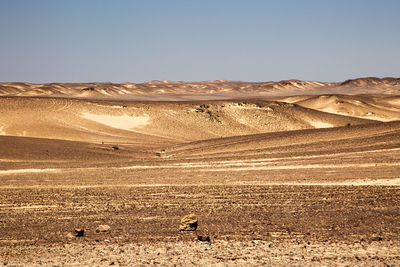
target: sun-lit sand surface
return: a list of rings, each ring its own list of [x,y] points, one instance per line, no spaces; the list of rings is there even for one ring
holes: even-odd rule
[[[17,169],[13,170],[0,170],[0,175],[16,174],[27,173],[37,173],[50,172],[54,172],[58,170],[56,169]]]
[[[141,116],[133,117],[126,115],[126,114],[118,116],[108,115],[102,115],[87,113],[82,113],[82,117],[86,119],[92,120],[97,122],[111,127],[116,128],[127,130],[132,130],[138,127],[144,126],[148,124],[149,124],[149,117],[145,116]]]
[[[263,265],[334,266],[338,265],[363,266],[399,265],[400,233],[400,80],[365,78],[336,83],[291,80],[278,82],[253,83],[224,81],[192,82],[153,81],[141,84],[123,83],[53,84],[5,83],[0,84],[0,253],[0,265],[131,265],[176,263],[180,265]],[[179,232],[180,218],[194,212],[199,218],[197,235],[209,236],[211,243],[199,241],[195,233]],[[96,232],[97,226],[106,224],[112,228],[109,233]],[[75,237],[74,228],[84,228],[84,237]]]
[[[329,123],[321,122],[314,121],[310,121],[309,123],[316,128],[326,128],[333,127],[335,126]]]

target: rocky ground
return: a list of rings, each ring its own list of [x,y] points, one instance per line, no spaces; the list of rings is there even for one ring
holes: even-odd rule
[[[78,188],[2,189],[0,198],[2,203],[0,257],[2,265],[126,265],[157,264],[170,266],[205,265],[300,265],[396,266],[400,261],[400,236],[399,187],[393,186],[240,186],[177,186]],[[192,212],[196,213],[198,220],[197,235],[209,236],[211,242],[199,242],[195,233],[179,231],[180,221],[183,216]],[[84,229],[84,236],[76,238],[75,227]],[[99,230],[99,225],[107,225],[111,228],[103,227]]]
[[[211,243],[190,241],[146,243],[124,242],[116,242],[105,239],[98,242],[91,242],[87,240],[59,245],[43,245],[35,248],[29,247],[7,248],[12,251],[10,256],[2,258],[1,264],[9,266],[21,265],[40,266],[79,266],[83,265],[92,266],[107,266],[111,265],[126,266],[154,265],[169,266],[259,266],[285,266],[289,265],[298,266],[397,266],[400,260],[399,250],[400,246],[400,241],[380,241],[349,243],[345,242],[312,242],[292,241],[272,242],[260,240],[236,241],[216,240]]]

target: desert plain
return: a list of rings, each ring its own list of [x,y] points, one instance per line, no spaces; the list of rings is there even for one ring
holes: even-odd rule
[[[302,266],[399,266],[400,259],[400,78],[361,78],[338,83],[330,83],[292,80],[277,82],[250,83],[234,81],[181,82],[156,81],[140,84],[86,83],[60,84],[1,83],[0,90],[0,264],[10,266],[153,265],[174,266],[206,265],[227,266],[291,265]],[[192,212],[199,219],[196,232],[178,231],[181,219]],[[111,230],[104,232],[95,231],[99,225],[108,225]],[[199,241],[197,235],[209,237],[210,242]],[[76,236],[74,231],[84,228],[84,236]]]

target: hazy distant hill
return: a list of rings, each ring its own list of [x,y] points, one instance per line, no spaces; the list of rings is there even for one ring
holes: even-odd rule
[[[119,84],[106,82],[107,83],[60,83],[36,84],[20,82],[0,83],[0,96],[37,96],[79,98],[142,100],[193,100],[251,98],[298,95],[343,94],[353,95],[360,94],[400,94],[400,78],[360,78],[338,83],[321,82],[311,81],[287,80],[276,82],[255,82],[227,81],[223,80],[196,82],[162,81],[152,81],[145,83],[131,83],[127,82]]]

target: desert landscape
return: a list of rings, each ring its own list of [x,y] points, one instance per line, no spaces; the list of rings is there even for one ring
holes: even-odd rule
[[[274,82],[207,81],[191,82],[152,81],[147,83],[56,83],[44,84],[22,83],[0,83],[0,260],[0,264],[9,266],[22,265],[47,266],[74,265],[164,265],[168,266],[215,265],[333,266],[398,266],[400,260],[400,78],[360,78],[337,83],[293,80]],[[180,231],[181,218],[190,214],[196,214],[197,231]]]

